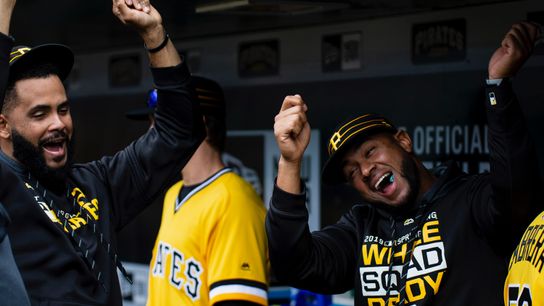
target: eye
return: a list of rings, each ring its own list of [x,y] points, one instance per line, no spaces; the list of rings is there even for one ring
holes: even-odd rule
[[[365,153],[365,157],[368,158],[373,154],[375,150],[375,146],[373,146],[369,148]]]
[[[59,107],[58,111],[60,115],[61,114],[64,115],[68,113],[70,109],[68,105],[64,105],[64,106]]]
[[[34,118],[43,118],[45,115],[45,111],[37,111],[32,113],[31,112],[31,117]]]
[[[358,167],[350,167],[352,168],[348,169],[347,178],[348,181],[351,181],[358,177],[358,176],[360,172]]]

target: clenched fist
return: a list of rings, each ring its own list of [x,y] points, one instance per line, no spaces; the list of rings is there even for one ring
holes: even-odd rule
[[[513,25],[507,33],[501,43],[501,46],[495,51],[490,60],[488,69],[489,79],[497,79],[509,77],[515,75],[529,57],[533,49],[535,43],[540,33],[540,30],[538,26],[529,22],[521,22]]]

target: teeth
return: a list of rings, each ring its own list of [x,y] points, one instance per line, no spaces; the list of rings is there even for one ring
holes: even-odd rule
[[[389,174],[390,173],[386,173],[382,175],[378,180],[374,187],[377,190],[379,190],[379,187],[381,183]]]

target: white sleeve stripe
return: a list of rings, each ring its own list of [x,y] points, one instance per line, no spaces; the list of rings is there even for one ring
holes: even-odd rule
[[[236,294],[236,293],[256,296],[267,300],[267,291],[262,289],[245,285],[237,284],[230,284],[228,285],[222,285],[214,288],[210,291],[209,296],[210,300],[211,300],[220,295],[225,294]]]

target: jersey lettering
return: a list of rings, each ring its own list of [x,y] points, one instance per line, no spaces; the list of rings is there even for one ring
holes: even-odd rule
[[[175,249],[174,249],[172,253],[172,261],[170,273],[170,281],[171,285],[172,285],[178,289],[181,288],[181,287],[183,283],[183,279],[178,277],[177,275],[180,270],[181,272],[181,265],[183,261],[183,254],[182,254]]]
[[[192,258],[187,261],[186,271],[187,281],[187,285],[185,286],[185,290],[190,297],[194,300],[200,299],[199,295],[201,282],[200,281],[200,276],[202,272],[202,267],[199,262]]]
[[[532,301],[532,297],[531,290],[529,286],[525,284],[522,288],[520,293],[520,284],[509,284],[508,289],[508,306],[531,306],[533,305]]]
[[[367,305],[396,305],[400,299],[400,292],[403,292],[404,305],[411,305],[437,294],[447,267],[444,244],[440,232],[439,221],[435,212],[428,216],[418,232],[410,232],[394,240],[383,240],[375,236],[365,236],[363,245],[361,247],[361,263],[359,270],[362,287],[362,293],[367,299]]]
[[[171,248],[169,244],[161,242],[159,242],[157,249],[156,259],[154,265],[153,272],[153,276],[162,277],[164,277],[164,264],[165,260],[169,253]]]
[[[175,248],[164,242],[158,241],[152,275],[154,277],[165,278],[164,270],[168,271],[168,275],[166,276],[170,285],[178,290],[183,290],[187,296],[191,298],[194,301],[200,299],[200,290],[202,283],[200,277],[203,271],[201,263],[192,258],[185,260],[185,257],[183,253]],[[165,266],[170,255],[169,267],[165,267]]]

